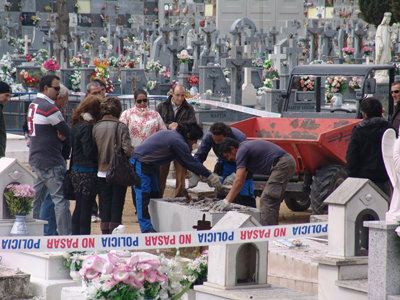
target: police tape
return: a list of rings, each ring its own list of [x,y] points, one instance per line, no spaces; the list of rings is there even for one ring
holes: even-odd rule
[[[180,232],[133,234],[97,235],[73,236],[35,236],[13,237],[0,237],[1,245],[0,252],[47,252],[70,251],[90,251],[113,250],[123,249],[126,250],[142,250],[168,248],[178,248],[185,247],[206,246],[224,244],[236,244],[261,242],[279,239],[301,238],[327,235],[328,225],[326,221],[319,223],[309,223],[246,228],[227,230],[190,231]]]

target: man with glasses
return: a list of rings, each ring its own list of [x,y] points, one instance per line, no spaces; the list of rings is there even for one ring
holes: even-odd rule
[[[69,208],[69,200],[64,199],[63,194],[63,183],[65,175],[66,167],[64,158],[62,154],[63,142],[69,135],[69,128],[55,102],[59,94],[60,88],[60,84],[59,77],[52,75],[47,75],[41,78],[39,85],[40,93],[37,94],[37,98],[30,104],[27,116],[27,120],[30,138],[29,157],[29,162],[37,177],[34,184],[35,194],[35,199],[33,203],[33,218],[39,219],[41,206],[46,196],[48,189],[55,205],[55,209],[57,228],[60,235],[71,235],[71,216]]]
[[[177,129],[178,125],[183,122],[197,122],[196,119],[194,109],[185,99],[186,89],[183,85],[178,84],[173,88],[171,97],[170,95],[167,100],[159,104],[156,109],[161,116],[168,130],[173,130]],[[176,181],[175,196],[180,197],[184,196],[183,192],[185,188],[185,183],[186,169],[181,166],[178,161],[174,160],[174,164],[176,175]],[[160,166],[160,192],[162,197],[164,192],[169,171],[170,163]]]
[[[391,119],[390,122],[396,131],[397,132],[399,131],[400,119],[400,80],[396,80],[398,81],[393,82],[391,86],[391,94],[395,105],[395,109]]]

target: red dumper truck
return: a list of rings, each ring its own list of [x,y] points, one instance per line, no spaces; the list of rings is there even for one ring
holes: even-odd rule
[[[384,107],[384,115],[387,119],[392,115],[394,107],[390,91],[390,85],[394,81],[395,67],[391,65],[337,65],[326,64],[322,65],[311,65],[295,67],[291,73],[287,91],[282,92],[280,103],[281,111],[281,118],[265,118],[257,117],[234,123],[230,125],[244,132],[248,139],[265,139],[279,145],[294,157],[297,163],[296,174],[287,186],[284,198],[287,207],[294,211],[305,211],[311,206],[313,214],[323,214],[327,212],[327,207],[323,200],[347,178],[345,156],[353,128],[361,121],[361,114],[359,110],[359,103],[364,97],[373,96],[381,100]],[[332,103],[328,82],[339,76],[345,79],[346,88],[339,103]],[[260,195],[268,178],[262,175],[254,174],[255,195]],[[377,72],[387,72],[387,83],[377,83],[373,76]],[[301,84],[306,80],[312,80],[312,91]]]

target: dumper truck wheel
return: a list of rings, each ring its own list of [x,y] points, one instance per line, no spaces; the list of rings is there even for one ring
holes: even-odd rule
[[[286,196],[286,194],[284,200],[287,207],[291,210],[295,212],[299,212],[307,210],[310,206],[311,201],[310,200],[309,195],[297,197],[293,196]]]
[[[311,202],[311,206],[313,214],[327,214],[328,206],[324,202],[325,199],[343,182],[347,176],[345,169],[339,165],[328,165],[330,166],[325,166],[318,169],[313,177],[313,181],[311,185],[311,190],[310,194]]]

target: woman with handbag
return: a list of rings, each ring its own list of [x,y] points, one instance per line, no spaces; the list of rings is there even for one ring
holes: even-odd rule
[[[97,149],[92,137],[93,124],[99,120],[100,116],[100,103],[103,99],[98,96],[87,96],[79,105],[75,110],[71,118],[71,141],[72,151],[70,163],[70,176],[74,190],[76,203],[72,218],[72,235],[89,235],[91,231],[91,209],[96,198],[97,176]]]
[[[158,131],[167,129],[160,115],[157,111],[153,110],[148,107],[148,97],[147,92],[142,89],[136,89],[134,95],[135,102],[135,106],[131,108],[124,111],[120,117],[120,121],[126,124],[128,127],[132,145],[133,148],[141,144],[146,138],[150,136],[154,133]],[[131,188],[132,193],[132,197],[133,203],[136,209],[136,197],[133,185]],[[153,187],[154,192],[153,196],[159,198],[159,189],[157,185]]]
[[[128,159],[133,155],[133,148],[131,144],[128,127],[124,123],[118,122],[122,111],[122,106],[120,100],[115,96],[110,96],[101,102],[101,119],[98,123],[94,125],[93,132],[93,138],[97,146],[98,152],[98,185],[99,205],[101,222],[100,227],[103,234],[109,234],[122,223],[122,215],[127,185],[122,185],[114,183],[109,183],[106,179],[107,173],[110,169],[116,147],[122,149]]]

